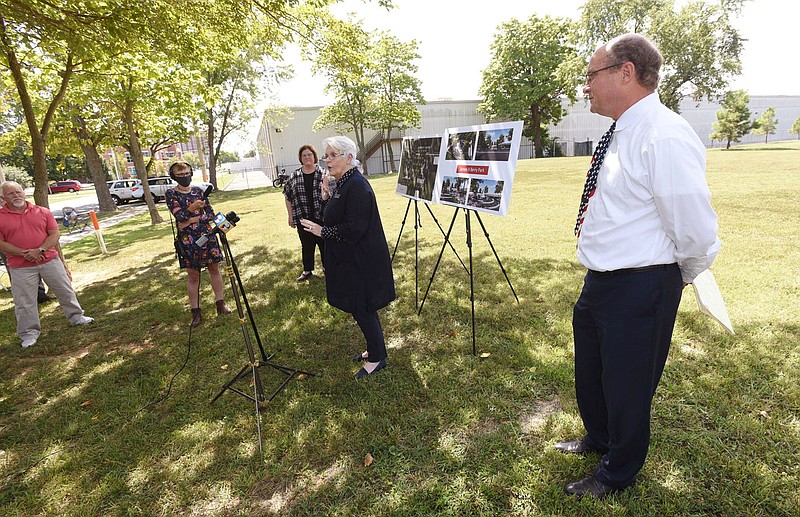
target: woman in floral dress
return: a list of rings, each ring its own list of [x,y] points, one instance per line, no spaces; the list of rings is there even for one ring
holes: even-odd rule
[[[169,170],[169,176],[179,184],[166,192],[166,205],[176,220],[179,261],[180,269],[186,269],[188,274],[187,289],[192,315],[191,327],[197,326],[203,321],[199,301],[200,271],[204,268],[208,269],[211,284],[215,297],[217,314],[227,314],[232,311],[224,304],[223,280],[218,267],[223,257],[217,237],[213,234],[201,247],[195,243],[203,236],[209,236],[212,229],[210,225],[215,213],[209,202],[205,199],[203,191],[198,187],[190,185],[192,174],[191,166],[184,162],[174,162]]]

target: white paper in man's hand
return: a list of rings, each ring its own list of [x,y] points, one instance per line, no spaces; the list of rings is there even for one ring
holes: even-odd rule
[[[697,303],[701,311],[712,317],[724,327],[732,334],[735,334],[723,299],[721,293],[714,277],[709,268],[698,275],[694,280],[692,284]]]

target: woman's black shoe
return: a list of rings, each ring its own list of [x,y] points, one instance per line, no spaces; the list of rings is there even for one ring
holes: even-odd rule
[[[367,357],[363,356],[363,353],[358,353],[352,357],[352,361],[354,362],[358,362],[367,361],[368,359],[368,355]]]
[[[304,272],[298,277],[296,279],[297,282],[301,282],[309,279],[313,276],[313,272],[304,273],[306,272]]]
[[[369,372],[362,367],[355,375],[355,378],[358,379],[375,374],[381,370],[386,367],[386,359],[384,358],[379,362],[377,367],[371,372]]]

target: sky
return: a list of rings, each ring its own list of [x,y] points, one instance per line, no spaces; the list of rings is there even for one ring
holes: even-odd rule
[[[423,94],[427,102],[442,99],[462,100],[478,98],[482,70],[489,64],[491,42],[499,24],[512,18],[525,19],[533,14],[578,19],[583,0],[504,0],[496,2],[471,2],[467,0],[394,0],[395,8],[389,12],[382,8],[357,0],[346,0],[330,9],[342,19],[354,11],[366,30],[387,30],[405,42],[416,38],[421,59],[416,61]],[[731,89],[746,89],[750,95],[800,95],[800,65],[796,56],[798,23],[800,19],[800,3],[796,0],[750,0],[734,22],[745,40],[742,56],[743,73],[731,83]],[[288,106],[320,106],[332,102],[323,92],[325,80],[311,74],[309,63],[301,59],[298,49],[289,47],[284,56],[285,62],[293,65],[296,78],[283,84],[274,93],[279,103]],[[253,147],[258,128],[256,120],[248,135],[239,135],[237,147],[246,150]],[[458,55],[454,55],[453,48],[458,48]]]

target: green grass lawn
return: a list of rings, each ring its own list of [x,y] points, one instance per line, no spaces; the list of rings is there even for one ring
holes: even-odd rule
[[[48,203],[53,204],[68,201],[74,201],[78,199],[91,197],[96,195],[93,185],[84,187],[80,191],[69,193],[71,192],[63,192],[51,194],[48,195]],[[33,203],[33,197],[31,194],[28,199]]]
[[[796,141],[709,151],[708,179],[719,216],[723,248],[713,268],[737,333],[734,337],[699,312],[688,288],[680,309],[669,360],[653,406],[651,451],[636,486],[609,499],[576,501],[562,494],[562,486],[591,472],[598,457],[567,457],[550,449],[554,442],[583,435],[573,391],[571,313],[585,273],[576,260],[572,230],[588,157],[520,161],[508,217],[481,216],[521,302],[517,304],[476,220],[472,217],[476,304],[478,358],[472,355],[469,278],[451,250],[446,250],[421,316],[415,310],[415,256],[413,216],[408,216],[394,264],[399,299],[381,313],[389,349],[389,368],[377,376],[356,383],[350,356],[363,349],[362,335],[350,317],[326,305],[323,277],[299,285],[300,252],[295,231],[287,226],[282,193],[272,188],[213,194],[215,210],[237,212],[242,222],[228,235],[264,347],[275,362],[318,374],[294,380],[260,411],[264,453],[259,453],[253,403],[228,390],[214,404],[210,401],[247,361],[245,341],[236,315],[215,319],[208,277],[204,274],[202,299],[207,321],[189,336],[185,279],[176,266],[169,223],[151,228],[147,213],[103,231],[109,255],[102,255],[91,237],[65,246],[80,301],[97,323],[87,328],[71,328],[54,303],[41,308],[43,333],[36,347],[24,351],[18,345],[10,296],[0,292],[0,514],[7,515],[710,515],[796,515],[800,506],[800,237],[795,220],[800,210],[800,144]],[[397,238],[408,201],[394,194],[395,176],[372,178],[391,250]],[[422,297],[442,245],[441,233],[420,203],[419,290]],[[463,214],[458,215],[452,241],[463,261],[468,261]],[[285,380],[277,370],[259,369],[268,396]],[[446,229],[454,210],[438,205],[430,208]],[[171,378],[188,358],[164,400]],[[235,386],[251,392],[248,379]]]

